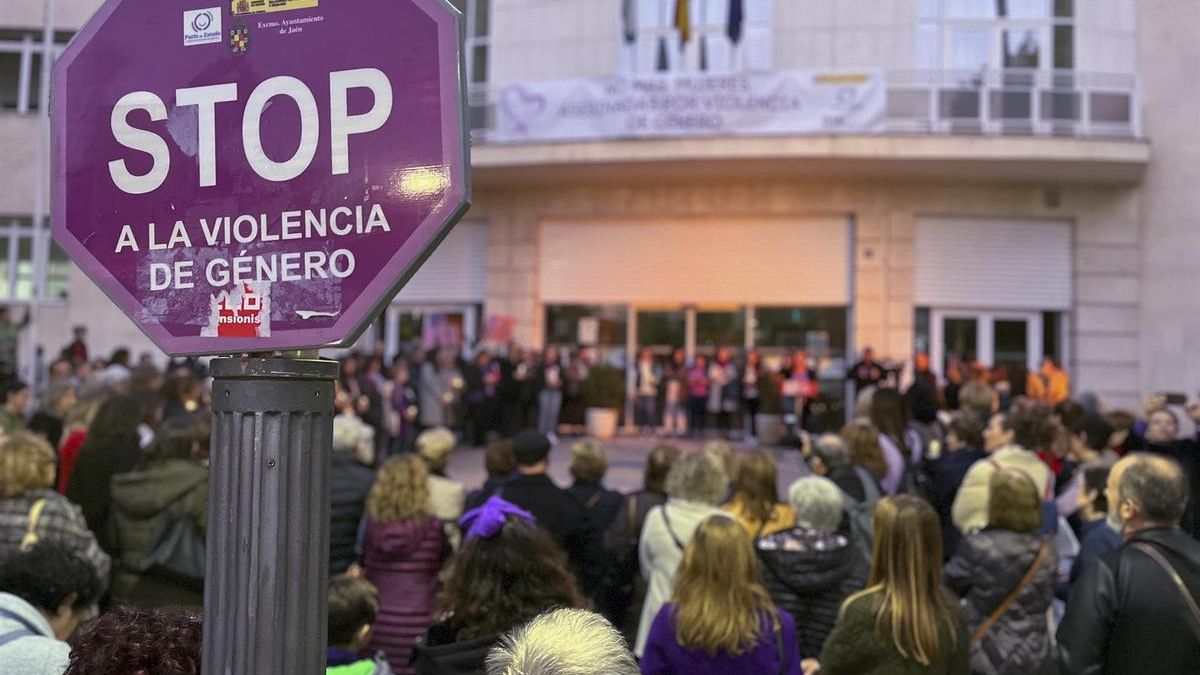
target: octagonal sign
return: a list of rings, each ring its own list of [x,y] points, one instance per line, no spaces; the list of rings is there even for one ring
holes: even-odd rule
[[[55,66],[53,96],[54,236],[74,260],[164,351],[173,354],[217,354],[347,345],[408,279],[469,205],[469,171],[459,33],[462,16],[445,0],[109,0],[73,40]]]

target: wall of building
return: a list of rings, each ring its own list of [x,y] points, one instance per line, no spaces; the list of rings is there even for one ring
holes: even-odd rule
[[[781,69],[827,68],[858,68],[873,66],[904,69],[913,67],[915,59],[916,0],[890,0],[884,3],[873,0],[811,0],[804,2],[775,0],[775,67]]]
[[[652,223],[655,218],[790,217],[852,213],[856,220],[854,318],[856,349],[869,344],[890,357],[907,358],[912,350],[914,329],[914,242],[918,216],[1069,219],[1075,223],[1075,306],[1071,314],[1070,366],[1078,389],[1095,391],[1113,405],[1130,406],[1137,404],[1138,335],[1135,327],[1140,285],[1137,234],[1137,189],[1063,188],[1048,196],[1045,185],[939,185],[897,182],[861,183],[832,182],[734,183],[635,185],[615,184],[478,192],[471,216],[488,220],[489,236],[487,315],[511,316],[517,321],[517,340],[539,346],[543,336],[543,308],[537,296],[539,225],[544,220],[594,217],[613,218]]]
[[[621,44],[619,4],[610,0],[493,0],[492,27],[490,49],[490,81],[505,82],[520,80],[547,80],[589,77],[608,77],[616,74],[619,66]]]
[[[7,29],[27,29],[39,31],[44,24],[45,2],[54,2],[52,21],[58,30],[79,30],[105,0],[5,0],[0,6],[0,27]]]
[[[1200,382],[1200,267],[1200,156],[1200,100],[1193,85],[1200,62],[1200,45],[1192,29],[1200,23],[1200,4],[1192,0],[1139,0],[1141,81],[1145,131],[1155,141],[1154,157],[1145,178],[1140,209],[1142,282],[1138,320],[1140,328],[1141,384],[1145,391],[1183,391],[1195,396]]]

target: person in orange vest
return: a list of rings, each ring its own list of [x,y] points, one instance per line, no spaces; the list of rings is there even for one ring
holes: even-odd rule
[[[1052,357],[1047,356],[1043,357],[1039,375],[1043,389],[1040,396],[1035,396],[1031,390],[1031,397],[1037,398],[1051,405],[1056,405],[1070,398],[1070,380],[1068,375]]]

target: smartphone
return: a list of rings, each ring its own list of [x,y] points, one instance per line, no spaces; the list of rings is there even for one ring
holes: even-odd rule
[[[1187,402],[1187,397],[1185,394],[1177,392],[1165,392],[1160,394],[1165,400],[1165,404],[1171,406],[1184,406]]]

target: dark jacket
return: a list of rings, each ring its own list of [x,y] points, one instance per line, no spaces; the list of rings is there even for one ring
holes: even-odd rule
[[[1073,563],[1070,573],[1070,582],[1074,584],[1087,564],[1103,555],[1120,547],[1124,542],[1123,535],[1108,524],[1106,518],[1086,523],[1082,526],[1079,537],[1080,549]]]
[[[590,525],[596,532],[603,532],[607,530],[621,510],[625,498],[621,493],[604,488],[602,484],[578,480],[566,491],[583,506],[589,520]]]
[[[31,418],[28,424],[29,431],[43,435],[53,448],[56,450],[60,447],[64,429],[64,423],[62,418],[44,411],[38,411]]]
[[[938,514],[942,526],[944,558],[948,559],[953,556],[962,538],[962,534],[953,521],[952,514],[953,504],[965,477],[972,465],[988,456],[983,450],[965,448],[958,451],[945,453],[936,460],[931,460],[926,463],[926,471],[930,481],[929,497],[932,505]]]
[[[1132,547],[1133,543],[1144,542],[1154,547],[1173,567],[1193,596],[1200,601],[1200,543],[1180,529],[1157,529],[1138,532],[1122,547],[1085,566],[1073,590],[1057,634],[1059,671],[1065,675],[1136,675],[1142,673],[1191,673],[1200,662],[1200,628],[1192,617],[1180,590],[1162,568],[1145,553]]]
[[[1179,440],[1166,445],[1155,444],[1143,440],[1141,451],[1168,457],[1178,462],[1183,469],[1188,481],[1191,498],[1188,502],[1180,523],[1183,530],[1200,540],[1200,449],[1193,440]]]
[[[901,655],[890,638],[879,634],[874,604],[878,593],[861,596],[847,605],[834,630],[828,639],[820,657],[821,675],[967,675],[971,672],[969,662],[969,635],[957,617],[953,640],[948,625],[939,629],[940,647],[938,657],[927,667]]]
[[[466,495],[464,505],[464,512],[472,510],[481,506],[494,494],[499,493],[511,478],[509,476],[501,477],[489,476],[484,483],[479,489],[472,491]]]
[[[622,633],[629,644],[633,644],[636,638],[640,614],[647,590],[646,580],[641,576],[638,549],[642,528],[650,509],[666,503],[667,497],[664,493],[642,489],[625,497],[619,512],[603,535],[603,548],[606,560],[605,589],[608,607],[597,607]]]
[[[546,529],[566,552],[571,562],[582,591],[590,597],[599,585],[600,550],[598,533],[590,523],[584,508],[575,498],[559,487],[546,475],[525,475],[517,474],[508,480],[502,491],[504,499],[531,512],[535,516],[537,524]]]
[[[80,507],[90,530],[99,534],[105,532],[112,495],[111,488],[113,476],[132,471],[140,460],[141,451],[137,434],[103,445],[90,439],[84,443],[75,462],[65,496]],[[101,545],[107,546],[111,545],[101,536]]]
[[[485,675],[485,662],[488,652],[500,639],[500,635],[491,635],[473,639],[458,641],[458,631],[452,625],[443,623],[431,626],[426,637],[417,641],[414,664],[416,675]]]
[[[1043,540],[1036,534],[994,529],[987,529],[963,539],[955,555],[944,568],[944,578],[948,588],[964,599],[963,617],[969,634],[973,634],[1019,584],[1038,556]],[[1052,550],[1040,566],[1031,583],[1025,587],[1003,616],[993,625],[971,656],[972,669],[976,674],[997,675],[1032,675],[1041,673],[1052,663],[1052,648],[1047,619],[1047,611],[1053,602],[1057,565],[1056,556]]]
[[[834,627],[841,604],[847,597],[865,586],[869,570],[868,565],[844,535],[818,532],[797,527],[758,539],[755,543],[763,582],[776,605],[794,616],[801,655],[814,657],[820,653],[827,637]]]
[[[329,538],[330,549],[329,560],[331,577],[341,574],[358,560],[357,539],[365,508],[365,503],[374,481],[374,472],[350,457],[335,452],[331,460],[330,479],[331,501]]]
[[[156,531],[161,522],[160,513],[169,512],[175,517],[188,519],[202,538],[206,535],[208,504],[208,469],[200,463],[183,459],[168,459],[154,462],[138,470],[114,477],[112,484],[112,528],[116,553],[120,564],[114,577],[113,596],[119,602],[147,607],[166,606],[200,607],[203,603],[203,589],[152,575],[140,575],[135,572],[156,544]]]

